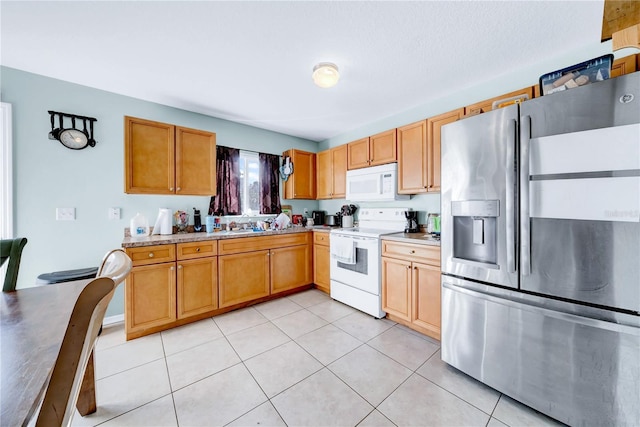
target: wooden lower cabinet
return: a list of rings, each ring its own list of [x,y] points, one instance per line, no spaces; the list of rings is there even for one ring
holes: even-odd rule
[[[126,281],[125,291],[126,305],[125,327],[128,334],[140,332],[152,328],[172,323],[176,320],[176,283],[175,262],[163,263],[133,267]]]
[[[317,288],[330,295],[330,233],[322,232],[314,232],[313,259],[313,281]]]
[[[413,293],[412,297],[413,301],[411,322],[416,325],[433,332],[439,340],[440,335],[441,315],[441,272],[439,267],[414,262],[412,266]]]
[[[290,247],[274,249],[270,250],[271,285],[270,289],[272,294],[274,294],[293,289],[303,286],[312,282],[311,245],[300,245]]]
[[[390,319],[416,330],[436,339],[440,340],[441,320],[441,289],[439,247],[394,242],[382,241],[382,307]]]
[[[125,327],[128,340],[175,327],[229,311],[274,297],[310,287],[313,281],[311,232],[263,236],[201,241],[127,248],[126,251],[133,261],[133,268],[126,280],[125,291]]]
[[[412,295],[411,266],[411,262],[383,257],[381,270],[382,274],[382,309],[388,313],[406,321],[411,321]]]
[[[248,252],[236,254],[219,256],[219,306],[222,308],[264,297],[270,295],[270,273],[269,250],[262,250],[260,251]]]
[[[206,257],[204,258],[180,261],[177,262],[177,318],[182,319],[211,311],[218,308],[218,261],[217,257]]]

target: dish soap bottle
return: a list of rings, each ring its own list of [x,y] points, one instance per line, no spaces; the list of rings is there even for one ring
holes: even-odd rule
[[[145,237],[149,235],[149,227],[147,219],[138,212],[130,221],[130,234],[132,238],[141,237]]]

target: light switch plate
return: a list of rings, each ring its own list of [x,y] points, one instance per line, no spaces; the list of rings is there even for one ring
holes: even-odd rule
[[[56,208],[56,220],[60,220],[65,221],[74,220],[76,219],[75,208],[71,207],[72,208]]]
[[[108,213],[108,218],[111,220],[117,220],[121,218],[121,212],[120,208],[115,207],[113,208],[109,208]]]

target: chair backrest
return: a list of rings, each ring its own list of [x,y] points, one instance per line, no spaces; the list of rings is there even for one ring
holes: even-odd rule
[[[74,306],[66,332],[37,416],[36,426],[56,426],[69,425],[75,409],[88,361],[91,355],[108,305],[115,291],[115,283],[113,279],[106,277],[99,277],[92,280],[81,292]]]
[[[3,292],[15,291],[16,286],[22,251],[27,242],[27,238],[17,238],[15,239],[4,239],[0,241],[0,266],[4,264],[7,260],[9,261],[5,277],[3,288]]]
[[[104,257],[97,273],[97,277],[108,277],[114,280],[116,287],[125,279],[131,270],[132,266],[132,261],[123,249],[115,249],[108,252]]]

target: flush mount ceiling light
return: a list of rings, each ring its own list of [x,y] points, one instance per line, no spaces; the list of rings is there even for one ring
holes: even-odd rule
[[[322,88],[329,88],[333,86],[338,83],[339,77],[339,73],[337,65],[327,62],[322,62],[314,66],[312,76],[314,83],[318,86]]]

